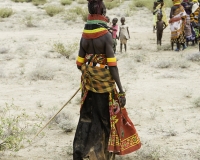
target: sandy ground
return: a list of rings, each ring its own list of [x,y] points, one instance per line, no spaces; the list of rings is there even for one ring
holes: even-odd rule
[[[107,14],[111,19],[115,17],[119,18],[126,15],[126,23],[129,27],[131,38],[128,42],[128,52],[119,53],[119,41],[118,43],[116,56],[118,60],[118,65],[122,83],[127,95],[127,108],[129,115],[137,129],[142,142],[142,148],[138,151],[123,157],[117,157],[117,159],[128,160],[138,159],[143,160],[200,160],[200,118],[199,114],[200,110],[193,103],[195,99],[199,98],[200,83],[199,79],[200,73],[200,63],[189,61],[187,57],[198,52],[198,46],[189,46],[186,50],[178,52],[169,50],[169,46],[170,34],[169,27],[164,31],[162,47],[157,48],[156,41],[156,35],[152,31],[152,16],[151,12],[145,9],[133,11],[126,11],[131,1],[126,1],[118,8],[109,10]],[[53,50],[53,45],[58,42],[62,43],[67,47],[71,44],[78,44],[84,24],[79,18],[76,22],[68,21],[64,21],[62,13],[53,17],[49,17],[41,7],[36,7],[29,3],[15,3],[8,0],[0,0],[0,6],[12,8],[15,12],[10,18],[0,19],[0,105],[2,109],[6,104],[20,106],[18,112],[24,110],[28,115],[28,121],[32,124],[41,124],[42,127],[49,119],[74,93],[79,87],[81,73],[76,69],[75,60],[78,52],[78,48],[68,59]],[[69,115],[70,119],[74,126],[73,131],[66,133],[55,123],[46,128],[42,135],[35,139],[32,145],[25,144],[23,148],[17,152],[8,151],[0,154],[0,159],[5,160],[72,160],[71,151],[73,138],[79,115],[79,111],[80,91],[71,102],[60,114],[60,120],[64,114]],[[26,20],[28,16],[32,16],[32,22],[37,27],[26,27]],[[38,80],[35,73],[47,75],[45,80]],[[38,129],[27,134],[27,138],[31,140]],[[58,1],[50,1],[47,3],[58,4]],[[76,5],[74,1],[71,6],[65,7],[67,9]],[[15,111],[12,107],[10,110]]]

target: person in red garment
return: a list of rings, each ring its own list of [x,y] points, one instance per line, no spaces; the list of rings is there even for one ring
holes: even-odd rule
[[[106,9],[102,0],[88,0],[88,7],[89,15],[82,34],[78,56],[76,61],[77,67],[82,72],[81,81],[82,98],[81,103],[80,116],[75,135],[73,143],[73,160],[114,160],[116,154],[121,155],[127,154],[140,148],[141,145],[140,140],[134,126],[128,117],[126,110],[124,107],[126,103],[125,93],[122,87],[117,66],[117,61],[114,55],[113,48],[113,41],[111,33],[107,29],[107,18],[105,17]]]
[[[118,24],[117,26],[118,19],[117,18],[113,18],[112,23],[112,31],[113,45],[114,54],[116,54],[116,53],[117,39],[119,39],[118,34],[117,36],[118,28]]]

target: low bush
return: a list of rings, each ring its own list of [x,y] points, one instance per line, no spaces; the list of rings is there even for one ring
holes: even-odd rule
[[[32,16],[27,16],[26,18],[25,16],[24,22],[27,27],[36,27],[36,25],[34,25],[32,20],[33,20]]]
[[[46,2],[46,0],[32,0],[32,4],[36,6],[40,5],[44,5]]]
[[[72,2],[72,0],[60,0],[60,3],[63,5],[70,5]]]
[[[46,7],[45,8],[46,12],[49,16],[53,17],[55,15],[60,13],[64,11],[64,8],[61,6],[50,5]]]
[[[78,45],[76,43],[72,44],[69,44],[66,48],[62,43],[58,42],[53,45],[54,50],[67,58],[71,57],[69,56],[72,55],[77,49]]]
[[[166,60],[159,60],[155,62],[153,66],[156,68],[162,68],[160,69],[166,68],[170,68],[172,65],[170,61]]]
[[[20,107],[15,105],[12,103],[10,104],[6,103],[5,106],[0,106],[0,153],[3,151],[9,151],[7,150],[13,151],[17,151],[24,147],[27,143],[29,145],[31,141],[30,136],[31,134],[35,134],[38,129],[41,128],[42,122],[36,123],[35,123],[28,121],[29,117],[26,113],[24,109],[20,109]],[[36,115],[37,120],[42,121],[43,121],[41,114],[40,116]]]
[[[9,17],[13,14],[13,10],[10,8],[0,8],[0,18],[5,18]]]
[[[42,61],[37,63],[35,68],[29,73],[29,79],[32,80],[36,81],[39,80],[51,80],[53,79],[55,75],[55,71],[59,70],[55,67],[57,66],[53,66],[49,65],[49,62],[47,61]]]
[[[200,60],[200,53],[195,53],[193,54],[189,54],[187,57],[186,56],[187,60],[199,62]]]
[[[114,0],[112,1],[108,2],[110,1],[106,1],[104,2],[107,9],[109,10],[120,6],[120,4],[121,4],[119,0]]]

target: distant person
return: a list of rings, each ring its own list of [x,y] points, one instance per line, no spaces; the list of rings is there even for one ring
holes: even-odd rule
[[[157,18],[157,14],[160,13],[163,15],[162,19],[165,23],[167,27],[168,25],[168,23],[165,8],[165,2],[164,4],[163,0],[158,0],[154,2],[153,7],[153,33],[155,33],[156,27]]]
[[[167,26],[166,23],[162,20],[162,16],[164,16],[160,13],[158,14],[157,15],[156,29],[157,31],[157,45],[160,44],[161,45],[162,41],[161,43],[162,39],[163,31]]]
[[[127,49],[127,40],[130,39],[130,36],[128,27],[125,23],[125,17],[122,17],[121,20],[121,24],[119,32],[120,44],[120,52],[122,52],[122,47],[124,44],[125,53]]]
[[[183,6],[181,4],[181,0],[173,0],[173,6],[171,7],[170,16],[170,20],[169,20],[171,32],[171,41],[172,51],[173,49],[174,43],[176,43],[177,47],[175,50],[176,51],[180,51],[180,47],[182,44],[183,48],[184,51],[185,47],[185,42],[186,42],[184,30],[186,15],[186,13]]]
[[[199,36],[199,30],[197,26],[198,22],[198,16],[200,12],[200,9],[198,0],[192,0],[192,13],[190,15],[191,22],[193,30],[193,35],[195,38],[195,40],[196,44]]]
[[[112,22],[112,26],[111,29],[112,27],[112,31],[113,45],[113,49],[115,55],[116,53],[117,39],[119,39],[119,38],[117,34],[118,32],[118,24],[117,26],[118,19],[117,18],[113,18]]]
[[[184,1],[180,4],[184,7],[186,14],[186,22],[184,27],[186,28],[184,28],[186,41],[186,46],[190,45],[189,44],[189,42],[192,42],[192,45],[195,45],[195,31],[193,27],[192,26],[191,22],[190,15],[192,12],[192,4],[193,3],[189,2],[189,0],[182,0]]]

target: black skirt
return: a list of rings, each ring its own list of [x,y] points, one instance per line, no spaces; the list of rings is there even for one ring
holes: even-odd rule
[[[80,116],[73,143],[73,160],[83,160],[83,158],[87,158],[90,160],[113,160],[115,159],[115,155],[113,153],[109,153],[107,150],[108,143],[110,132],[110,124],[109,103],[109,93],[96,93],[89,91],[86,97],[80,112]]]

